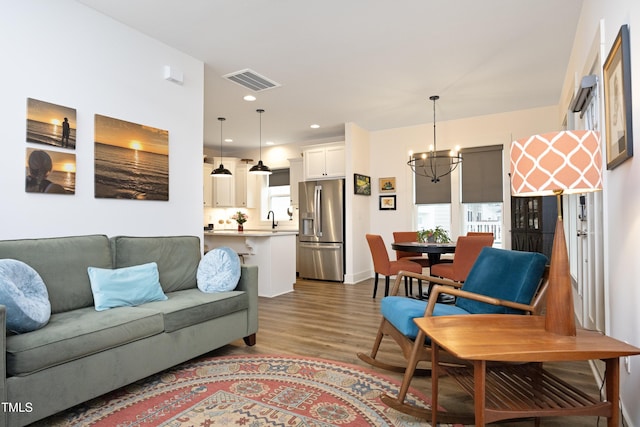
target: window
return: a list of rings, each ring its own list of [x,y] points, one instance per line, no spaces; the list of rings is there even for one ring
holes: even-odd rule
[[[281,220],[289,220],[289,216],[286,210],[290,209],[290,185],[284,185],[282,186],[271,186],[268,190],[268,211],[270,210],[274,212],[276,221]]]
[[[430,229],[434,229],[438,226],[440,226],[447,231],[447,233],[451,236],[451,204],[424,204],[422,205],[417,205],[417,230]]]
[[[463,234],[470,232],[492,232],[494,235],[494,247],[503,247],[502,236],[502,227],[503,207],[503,203],[467,203],[463,205]]]
[[[503,247],[502,237],[503,203],[503,145],[498,145],[469,148],[462,151],[463,160],[461,168],[462,177],[461,182],[462,190],[461,194],[462,210],[462,229],[461,234],[465,234],[470,231],[475,232],[492,232],[494,236],[494,247]]]
[[[270,210],[274,212],[276,221],[283,220],[289,220],[289,216],[287,212],[290,207],[291,203],[289,179],[289,169],[274,169],[268,179],[268,184],[267,207],[264,218]]]

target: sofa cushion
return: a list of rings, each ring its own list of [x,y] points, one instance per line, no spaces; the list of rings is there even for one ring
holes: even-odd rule
[[[163,315],[157,312],[136,307],[124,307],[98,312],[93,307],[89,307],[62,313],[53,314],[47,326],[41,329],[25,334],[7,336],[6,342],[7,352],[6,366],[8,376],[24,375],[74,360],[163,332]]]
[[[176,236],[144,237],[117,236],[110,238],[114,255],[114,268],[126,267],[153,262],[157,263],[162,288],[165,293],[183,289],[196,288],[196,274],[201,255],[200,239],[195,236]]]
[[[81,236],[0,241],[0,258],[10,258],[19,260],[29,265],[37,271],[47,287],[52,313],[58,313],[84,307],[93,307],[93,298],[87,272],[89,266],[104,268],[112,268],[112,261],[109,240],[105,235],[88,235]]]
[[[200,290],[207,293],[211,293],[229,291],[235,289],[238,283],[240,276],[240,261],[236,252],[228,247],[218,247],[208,252],[200,261],[197,272],[197,285]]]
[[[140,307],[162,312],[164,316],[164,326],[165,332],[172,332],[196,324],[248,308],[249,300],[247,293],[242,291],[232,291],[220,293],[204,293],[197,289],[190,289],[167,293],[168,300],[161,302],[153,302],[142,305]]]
[[[115,269],[106,269],[89,267],[88,272],[94,297],[95,309],[101,311],[116,307],[135,306],[148,302],[157,301],[163,301],[167,299],[160,286],[157,266],[155,262],[145,264]]]
[[[48,322],[51,312],[51,308],[46,287],[41,278],[35,270],[21,261],[10,259],[0,259],[0,304],[6,305],[6,328],[10,331],[20,333],[32,331],[41,328]]]

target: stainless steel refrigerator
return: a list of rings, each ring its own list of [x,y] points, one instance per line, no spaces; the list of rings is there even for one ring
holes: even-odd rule
[[[299,276],[303,278],[344,282],[344,179],[309,181],[299,183],[299,227],[298,258]]]

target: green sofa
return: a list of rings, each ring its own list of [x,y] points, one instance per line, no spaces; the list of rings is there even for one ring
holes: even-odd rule
[[[240,280],[235,290],[218,293],[204,293],[198,289],[196,279],[201,253],[199,237],[192,236],[143,237],[87,235],[67,237],[0,241],[0,259],[17,259],[33,267],[40,275],[46,286],[51,306],[51,318],[44,328],[21,334],[5,333],[2,338],[0,397],[3,407],[0,416],[0,426],[21,426],[31,423],[220,347],[242,337],[249,346],[255,344],[258,321],[258,267],[242,265]],[[87,267],[116,268],[133,266],[153,261],[157,263],[161,286],[168,299],[144,304],[134,307],[120,307],[96,312]],[[0,304],[0,323],[6,331],[6,308]]]

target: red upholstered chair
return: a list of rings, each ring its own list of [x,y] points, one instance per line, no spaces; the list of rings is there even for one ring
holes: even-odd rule
[[[430,267],[430,262],[428,258],[420,254],[416,255],[416,253],[407,251],[395,250],[396,256],[396,260],[411,261],[420,264],[423,268]],[[409,242],[417,242],[417,231],[403,231],[401,232],[393,232],[394,239],[394,243]],[[419,280],[418,289],[418,297],[422,298],[422,284]],[[407,291],[410,295],[412,289],[407,286],[408,290]]]
[[[467,232],[466,236],[493,236],[495,235],[491,232]]]
[[[396,250],[396,259],[401,261],[401,259],[415,262],[419,264],[424,268],[429,266],[429,260],[427,257],[420,255],[417,256],[416,253],[404,251]],[[417,231],[404,231],[402,232],[393,232],[394,239],[394,243],[407,242],[417,242]]]
[[[373,261],[375,274],[374,283],[373,298],[376,298],[379,274],[385,275],[385,296],[388,296],[390,281],[390,276],[395,276],[401,271],[405,271],[422,274],[422,266],[416,262],[401,260],[391,261],[388,254],[383,238],[379,235],[366,234],[366,238],[369,245]],[[420,280],[418,285],[422,286]]]
[[[456,242],[456,250],[452,263],[444,263],[436,264],[430,267],[430,275],[444,278],[459,282],[464,282],[479,254],[482,248],[493,245],[494,238],[492,234],[487,235],[474,235],[460,236]]]

